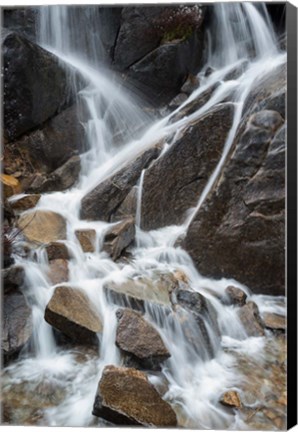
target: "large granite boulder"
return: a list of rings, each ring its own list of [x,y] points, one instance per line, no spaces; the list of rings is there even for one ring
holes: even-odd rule
[[[179,224],[183,222],[190,207],[196,206],[201,193],[220,158],[221,153],[231,126],[232,125],[234,109],[232,104],[226,103],[217,106],[204,116],[188,125],[181,133],[180,137],[168,150],[164,155],[157,160],[146,170],[143,183],[141,227],[146,230],[155,229],[172,224]],[[160,179],[163,179],[161,187]]]
[[[81,206],[81,218],[84,219],[99,220],[110,221],[111,217],[113,214],[124,200],[132,188],[138,181],[143,169],[147,167],[153,160],[157,158],[160,152],[159,146],[155,146],[145,151],[133,161],[97,186],[82,199]]]
[[[97,345],[98,343],[97,333],[102,332],[102,325],[101,320],[85,293],[81,289],[76,289],[66,286],[58,286],[55,290],[53,295],[45,310],[45,320],[58,330],[76,342],[83,344]]]
[[[284,280],[285,202],[285,130],[282,117],[276,111],[264,110],[256,113],[249,117],[246,127],[236,140],[232,156],[224,168],[221,179],[213,189],[191,223],[184,244],[202,274],[217,278],[224,277],[233,278],[250,287],[253,292],[280,295],[285,293]]]
[[[3,29],[1,35],[2,39],[3,69],[3,99],[4,135],[7,140],[11,141],[15,139],[23,133],[39,125],[57,113],[65,104],[67,100],[67,90],[66,73],[59,63],[59,60],[53,55],[16,33]]]
[[[150,427],[174,427],[178,424],[175,413],[169,404],[163,400],[155,388],[148,380],[146,374],[133,368],[129,368],[110,366],[106,366],[103,372],[98,388],[93,409],[93,415],[103,418],[115,424],[126,425],[136,425]]]
[[[170,357],[170,354],[156,329],[144,319],[140,313],[129,309],[119,309],[116,314],[118,321],[118,325],[116,335],[116,344],[128,357],[126,364],[130,365],[136,363],[142,367],[156,370],[160,370],[160,363]]]
[[[48,243],[59,240],[66,240],[66,222],[64,218],[59,214],[54,212],[43,210],[38,210],[34,212],[25,213],[19,218],[18,222],[18,226],[28,241],[39,243]]]

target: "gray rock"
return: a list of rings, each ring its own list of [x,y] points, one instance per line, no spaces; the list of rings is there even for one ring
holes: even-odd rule
[[[4,356],[4,360],[6,361],[18,354],[28,343],[32,335],[32,319],[31,310],[22,294],[18,292],[19,293],[12,293],[4,296],[3,301],[2,330],[2,349]]]
[[[134,240],[135,236],[135,222],[133,218],[130,218],[118,223],[114,226],[108,230],[108,231],[105,235],[103,245],[103,250],[109,254],[113,260],[115,260],[120,257],[125,248],[129,246]]]
[[[284,295],[284,239],[285,217],[285,129],[282,118],[277,112],[267,110],[254,114],[244,121],[245,127],[240,127],[231,151],[231,156],[223,169],[220,180],[213,188],[190,225],[184,244],[202,274],[216,278],[234,278],[250,288],[253,292],[274,295]]]
[[[24,268],[19,265],[15,265],[2,270],[1,270],[3,285],[4,293],[5,293],[16,290],[22,286],[24,282],[25,274]]]

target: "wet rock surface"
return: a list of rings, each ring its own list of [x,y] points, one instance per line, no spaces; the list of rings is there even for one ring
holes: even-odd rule
[[[48,277],[52,284],[54,285],[69,281],[68,280],[69,272],[68,268],[68,264],[67,260],[63,259],[55,259],[50,261],[49,266]]]
[[[118,320],[118,324],[116,336],[116,344],[123,352],[131,356],[133,361],[135,360],[141,367],[156,370],[160,370],[160,363],[170,357],[170,354],[156,329],[144,319],[140,313],[127,309],[119,309],[116,314]]]
[[[230,104],[223,104],[215,108],[209,113],[187,126],[182,132],[179,139],[171,146],[165,154],[156,161],[146,170],[143,184],[142,207],[142,218],[141,227],[146,230],[155,229],[169,225],[182,223],[189,208],[195,206],[201,193],[209,178],[210,174],[219,160],[221,152],[232,122],[234,107]],[[163,178],[163,187],[160,187],[160,178]],[[216,129],[211,125],[216,124]]]
[[[110,366],[106,366],[103,372],[98,388],[93,409],[93,415],[105,418],[115,424],[130,425],[136,425],[162,427],[173,427],[177,425],[176,415],[170,405],[162,399],[154,387],[149,382],[146,374],[135,369],[129,368]]]
[[[127,280],[126,282],[120,283],[109,282],[104,285],[104,289],[108,298],[116,304],[120,306],[131,307],[139,310],[143,309],[144,302],[148,302],[166,306],[170,306],[171,302],[170,293],[177,287],[176,282],[170,275],[164,274],[155,274],[152,278],[144,277],[135,277],[137,278]]]
[[[58,286],[55,290],[53,295],[45,310],[45,318],[48,323],[75,341],[84,344],[98,344],[97,333],[102,331],[102,324],[99,316],[93,307],[85,293],[81,290],[65,286]]]
[[[134,241],[135,235],[135,222],[133,218],[130,218],[118,223],[114,226],[108,230],[108,231],[105,235],[103,245],[103,250],[109,254],[113,260],[115,260],[120,257],[120,256],[125,249],[127,247]]]
[[[81,218],[86,219],[110,221],[111,217],[129,193],[131,188],[137,183],[143,169],[147,167],[152,161],[158,157],[160,150],[158,147],[153,147],[140,155],[132,162],[106,180],[101,183],[84,197],[81,204]]]
[[[18,221],[18,226],[22,231],[22,233],[29,241],[39,243],[49,243],[53,241],[66,239],[66,221],[60,214],[49,211],[39,210],[37,211],[23,214]]]
[[[10,293],[4,296],[3,301],[2,330],[1,346],[5,361],[6,361],[18,354],[28,343],[31,337],[33,329],[32,324],[31,308],[28,305],[22,293],[18,292]]]

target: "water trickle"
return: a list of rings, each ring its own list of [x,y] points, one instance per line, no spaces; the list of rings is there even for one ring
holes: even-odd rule
[[[53,426],[90,426],[96,421],[91,413],[98,382],[105,364],[122,364],[120,352],[115,343],[117,322],[115,313],[118,307],[110,297],[105,295],[104,287],[109,283],[134,283],[139,277],[154,281],[151,288],[157,285],[160,275],[172,275],[179,270],[186,276],[188,291],[202,295],[208,305],[208,313],[196,320],[191,313],[176,303],[174,297],[163,298],[161,302],[144,301],[145,317],[158,331],[171,356],[162,366],[161,376],[168,382],[164,399],[173,404],[181,426],[192,428],[235,428],[237,419],[217,402],[225,389],[239,386],[243,378],[238,369],[233,350],[246,355],[261,355],[264,345],[263,338],[248,338],[237,314],[237,308],[224,304],[219,300],[229,284],[242,288],[258,305],[261,310],[283,312],[281,304],[264,296],[250,296],[249,290],[233,280],[214,280],[201,277],[189,256],[175,241],[185,234],[190,224],[219,178],[235,137],[242,115],[243,107],[251,89],[259,78],[285,62],[285,54],[278,51],[273,30],[253,4],[218,4],[214,6],[214,27],[209,32],[210,47],[207,62],[200,74],[201,84],[178,109],[161,120],[154,122],[143,113],[137,103],[122,87],[120,81],[103,67],[101,44],[94,36],[98,16],[88,9],[85,18],[90,26],[91,32],[81,32],[81,17],[77,9],[66,6],[42,7],[40,17],[40,41],[45,48],[56,54],[67,67],[72,66],[89,84],[78,92],[77,97],[86,107],[82,121],[89,150],[81,156],[82,165],[81,176],[77,185],[69,191],[43,194],[36,209],[48,209],[62,214],[67,222],[67,238],[64,242],[70,254],[68,285],[78,287],[83,290],[100,315],[103,325],[103,332],[100,336],[100,350],[84,354],[84,361],[78,360],[77,349],[63,349],[57,345],[52,329],[43,318],[45,308],[55,289],[47,278],[48,262],[42,252],[27,259],[16,257],[17,263],[24,265],[26,273],[26,286],[24,292],[33,309],[33,351],[6,369],[6,382],[42,380],[45,375],[52,381],[59,380],[65,391],[62,401],[55,406],[44,408],[42,424]],[[136,216],[136,243],[130,250],[132,257],[129,263],[113,262],[101,248],[104,235],[109,225],[105,222],[81,221],[79,215],[82,196],[159,140],[173,133],[175,141],[181,130],[194,120],[199,118],[228,98],[234,103],[234,119],[221,156],[194,208],[190,209],[183,224],[148,232],[141,231],[142,192],[145,170],[141,174],[138,186]],[[171,123],[172,116],[217,82],[221,83],[207,102],[195,112]],[[95,253],[83,253],[74,230],[90,228],[96,231]],[[237,79],[224,80],[225,76],[247,58],[250,63]],[[207,66],[215,67],[215,71],[208,77],[204,76]],[[156,382],[161,378],[151,375],[150,382]],[[159,157],[166,155],[167,144]],[[141,127],[142,131],[136,137],[135,132]],[[115,124],[120,143],[115,135]]]

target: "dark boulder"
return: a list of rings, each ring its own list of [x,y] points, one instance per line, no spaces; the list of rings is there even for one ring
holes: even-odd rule
[[[23,133],[39,125],[57,113],[65,104],[67,100],[67,90],[66,73],[59,63],[59,60],[53,55],[16,33],[2,29],[1,36],[2,36],[3,72],[4,77],[3,86],[3,93],[4,107],[3,111],[4,125],[4,136],[9,141],[14,140]]]
[[[234,110],[233,105],[228,103],[217,106],[213,110],[187,126],[181,133],[180,137],[168,150],[164,155],[157,160],[146,170],[143,185],[141,227],[146,230],[154,229],[169,225],[182,223],[186,215],[186,211],[195,206],[211,174],[219,160],[227,136],[232,123]],[[159,179],[163,179],[162,186]]]
[[[81,218],[84,219],[99,220],[110,221],[112,216],[128,194],[133,186],[137,183],[143,169],[147,167],[153,160],[157,158],[160,152],[160,148],[156,146],[145,151],[133,161],[97,186],[82,199],[81,206]]]
[[[252,115],[236,138],[231,151],[231,155],[222,172],[220,181],[213,188],[190,225],[184,244],[202,274],[216,278],[234,278],[248,287],[256,293],[284,295],[284,284],[285,188],[285,129],[282,125],[284,121],[278,112],[266,110]]]
[[[129,218],[118,223],[114,226],[108,230],[104,237],[103,250],[109,254],[113,260],[115,260],[120,257],[125,248],[129,246],[134,240],[135,236],[135,222],[133,218]]]
[[[149,98],[151,96],[152,102],[165,103],[170,101],[178,92],[183,83],[190,72],[194,73],[198,70],[201,58],[202,48],[197,46],[201,43],[195,37],[185,41],[174,41],[161,45],[147,55],[139,61],[130,67],[128,74],[131,79],[140,83],[143,91]],[[197,67],[191,68],[191,62],[195,56],[193,54],[195,52],[197,56]]]
[[[84,140],[84,130],[79,120],[79,106],[73,105],[49,120],[40,128],[30,133],[23,136],[15,144],[23,155],[23,159],[29,159],[30,163],[34,168],[35,171],[48,173],[60,167],[73,156],[82,153],[87,150]]]
[[[156,370],[160,370],[160,363],[170,357],[170,354],[156,329],[143,318],[141,314],[129,309],[119,309],[116,314],[118,320],[118,324],[116,336],[116,344],[128,357],[125,364],[130,365],[130,361],[131,359],[133,364],[135,363],[139,364],[141,368]]]
[[[177,421],[175,413],[169,404],[163,400],[155,388],[149,381],[145,373],[135,369],[129,368],[110,366],[106,366],[103,372],[98,388],[93,408],[93,415],[103,418],[115,424],[126,425],[139,425],[149,427],[173,427],[177,426]]]
[[[24,297],[20,292],[4,295],[2,307],[2,351],[4,356],[4,360],[6,361],[18,354],[22,348],[24,348],[28,343],[31,337],[33,328],[32,327],[32,320],[31,309],[28,305]]]

